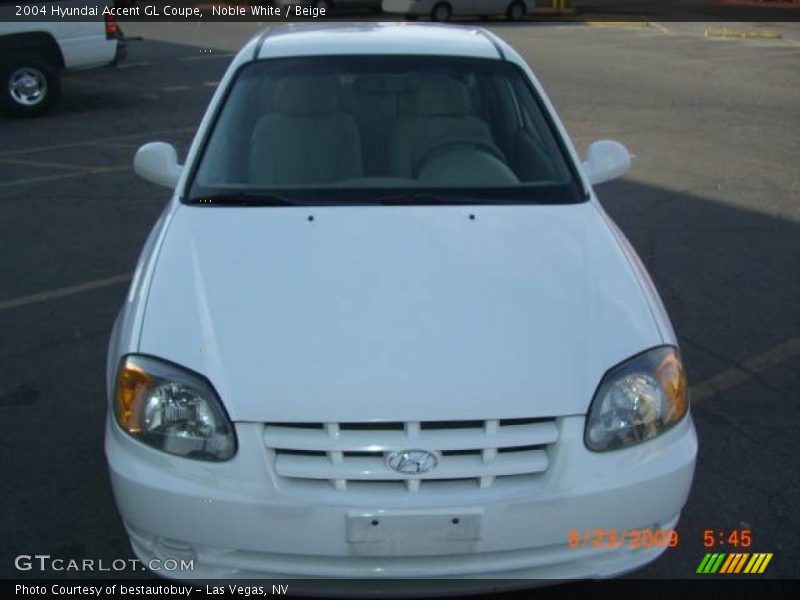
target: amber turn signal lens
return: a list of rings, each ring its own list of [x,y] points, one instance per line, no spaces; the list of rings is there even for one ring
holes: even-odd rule
[[[666,417],[665,422],[670,423],[678,422],[688,410],[687,391],[687,380],[682,363],[677,351],[673,350],[665,355],[655,371],[656,376],[664,392],[672,401],[670,405],[670,413]]]
[[[129,433],[136,434],[141,432],[139,409],[141,402],[136,402],[153,387],[153,379],[142,369],[129,358],[121,365],[117,380],[115,411],[117,421],[120,426]]]

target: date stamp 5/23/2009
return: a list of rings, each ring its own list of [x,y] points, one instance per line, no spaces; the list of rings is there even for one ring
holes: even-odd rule
[[[664,548],[677,546],[679,542],[679,536],[677,531],[670,529],[658,529],[646,528],[621,530],[605,528],[586,529],[582,530],[575,528],[568,531],[568,546],[573,549],[590,548],[621,548],[625,547],[630,549],[659,547]]]

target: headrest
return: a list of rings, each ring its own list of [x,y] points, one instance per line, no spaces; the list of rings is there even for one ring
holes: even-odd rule
[[[303,115],[335,112],[337,108],[338,80],[332,76],[316,76],[298,75],[296,76],[288,76],[281,80],[275,93],[275,107],[277,112],[286,115]]]
[[[462,116],[471,113],[471,104],[469,92],[466,85],[449,77],[442,77],[427,81],[420,86],[415,94],[414,113],[419,116]]]

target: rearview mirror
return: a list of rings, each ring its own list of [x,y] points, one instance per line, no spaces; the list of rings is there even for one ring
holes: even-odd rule
[[[629,171],[631,166],[631,155],[623,145],[615,141],[607,140],[593,142],[589,147],[583,166],[591,184],[599,184],[620,177]]]
[[[174,189],[180,177],[183,167],[178,162],[176,149],[170,144],[163,142],[151,142],[140,147],[134,156],[134,171],[142,178],[155,184]]]

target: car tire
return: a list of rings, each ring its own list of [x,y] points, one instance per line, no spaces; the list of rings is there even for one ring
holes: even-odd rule
[[[445,2],[438,2],[433,8],[431,12],[431,20],[435,22],[445,22],[449,21],[452,14],[452,10],[449,4]]]
[[[516,22],[524,20],[526,14],[526,10],[525,6],[522,2],[517,0],[511,3],[508,8],[506,15],[508,20]]]
[[[0,61],[0,108],[5,114],[18,117],[25,117],[38,115],[50,108],[60,97],[61,83],[59,70],[44,58],[34,54],[14,55]]]

